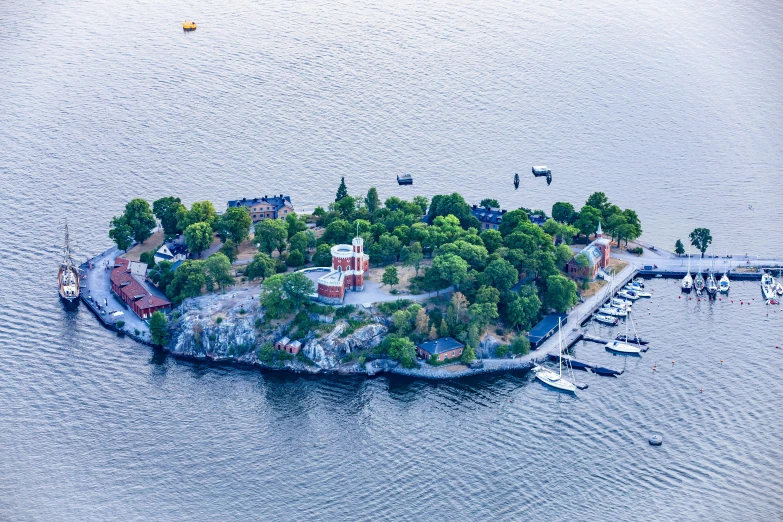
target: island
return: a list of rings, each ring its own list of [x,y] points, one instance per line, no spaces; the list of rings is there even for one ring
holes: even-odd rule
[[[394,196],[381,202],[375,187],[362,196],[350,196],[343,178],[332,203],[298,215],[288,194],[230,200],[221,214],[210,201],[194,202],[189,209],[173,196],[158,199],[151,205],[141,198],[128,202],[122,215],[112,218],[109,235],[117,246],[85,263],[83,299],[105,326],[178,357],[306,373],[375,374],[387,372],[430,378],[451,378],[480,373],[529,368],[535,359],[532,351],[552,334],[548,330],[541,340],[530,336],[531,329],[556,315],[566,322],[578,303],[593,305],[612,272],[626,277],[632,273],[624,261],[610,257],[611,248],[633,251],[628,245],[642,234],[641,224],[634,210],[617,208],[600,191],[592,195],[578,212],[570,202],[556,202],[548,216],[543,210],[503,209],[497,200],[488,198],[471,205],[458,193],[413,198],[410,202]]]

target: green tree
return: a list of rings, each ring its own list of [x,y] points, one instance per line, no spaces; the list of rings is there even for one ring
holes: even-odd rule
[[[184,234],[186,244],[190,252],[194,254],[197,257],[211,245],[213,237],[212,227],[207,222],[198,222],[190,225],[185,229]]]
[[[427,197],[423,196],[414,196],[412,203],[418,206],[421,210],[420,212],[422,215],[427,213],[428,206],[429,202]]]
[[[462,363],[467,364],[471,363],[472,361],[476,359],[476,355],[475,348],[471,346],[466,346],[463,350],[460,360]]]
[[[404,310],[397,310],[392,314],[391,319],[393,325],[396,332],[402,335],[407,335],[410,331],[412,327],[411,322],[413,318],[412,314],[408,310],[402,309]]]
[[[391,262],[395,260],[400,252],[402,247],[400,240],[395,236],[385,232],[379,239],[378,244],[378,252],[380,255],[382,261],[387,262]]]
[[[474,303],[482,304],[485,303],[490,303],[496,305],[500,302],[500,291],[496,288],[490,286],[482,285],[477,291]]]
[[[243,241],[249,237],[249,232],[252,225],[252,220],[248,207],[234,207],[228,208],[224,214],[215,220],[215,231],[224,243],[230,239],[237,245],[241,244]]]
[[[586,254],[582,253],[578,253],[574,258],[576,263],[579,267],[584,268],[588,267],[590,265],[590,261]]]
[[[227,239],[221,247],[219,252],[226,256],[232,264],[237,259],[238,253],[238,249],[235,243],[231,239]]]
[[[529,222],[528,214],[522,210],[515,210],[502,215],[501,223],[498,228],[499,231],[503,237],[511,234],[522,222]]]
[[[382,283],[391,287],[392,287],[400,283],[399,282],[398,271],[396,267],[392,266],[388,266],[385,270],[382,277]]]
[[[485,198],[480,201],[479,206],[483,208],[498,208],[501,206],[500,205],[497,199]]]
[[[277,318],[285,314],[292,313],[302,308],[307,302],[314,290],[314,286],[311,280],[301,273],[293,273],[284,275],[279,274],[266,278],[260,297],[260,301],[270,318]]]
[[[504,319],[507,324],[513,328],[524,330],[528,330],[538,317],[542,304],[535,287],[531,285],[526,285],[522,287],[518,293],[513,293],[514,298],[507,304]]]
[[[118,249],[124,251],[131,247],[133,240],[133,232],[131,228],[128,224],[124,216],[120,216],[112,219],[110,224],[111,228],[109,232],[109,236],[116,244]]]
[[[560,223],[572,223],[575,216],[575,211],[574,207],[571,203],[565,202],[556,202],[552,208],[552,218],[556,221]]]
[[[266,219],[257,223],[254,228],[255,232],[254,237],[254,242],[256,247],[270,255],[276,248],[281,254],[284,249],[286,244],[286,240],[288,236],[288,228],[285,222],[277,219]]]
[[[468,329],[466,341],[467,347],[468,347],[474,350],[479,346],[480,340],[480,333],[478,325],[472,323]]]
[[[679,256],[681,256],[685,254],[685,249],[683,244],[681,240],[677,239],[675,246],[674,252]]]
[[[306,253],[309,245],[310,245],[311,238],[306,231],[300,231],[295,234],[290,238],[289,243],[289,249],[292,251],[297,251],[301,253],[303,257]]]
[[[402,337],[394,337],[389,343],[388,353],[391,358],[399,361],[404,368],[412,368],[417,366],[416,359],[415,345],[409,339]]]
[[[337,244],[349,242],[355,232],[355,228],[345,219],[338,218],[333,220],[327,225],[321,240],[328,243]]]
[[[560,275],[552,275],[547,278],[546,283],[547,289],[546,298],[548,306],[563,314],[578,301],[576,284],[567,277]]]
[[[483,302],[481,303],[477,302],[469,306],[468,311],[472,323],[478,326],[478,328],[482,330],[499,317],[497,304],[492,302]]]
[[[153,212],[155,216],[160,221],[166,237],[173,237],[182,232],[177,225],[177,211],[182,206],[180,198],[169,196],[157,200],[153,202]]]
[[[481,275],[481,279],[484,284],[497,288],[501,293],[510,289],[513,285],[517,283],[519,274],[512,264],[504,259],[494,259],[487,267]]]
[[[177,215],[178,227],[182,230],[186,230],[188,226],[195,223],[204,222],[213,227],[217,218],[217,214],[213,205],[210,201],[202,201],[193,203],[189,211],[183,206],[177,210]]]
[[[588,206],[597,209],[602,213],[610,207],[610,203],[605,193],[601,192],[596,192],[591,194],[587,200],[585,206]]]
[[[705,228],[696,228],[691,232],[689,236],[691,241],[691,245],[697,248],[701,253],[701,257],[703,258],[706,251],[713,240],[709,229]]]
[[[260,252],[255,254],[253,260],[248,265],[245,272],[246,276],[251,280],[257,279],[259,278],[263,280],[275,274],[276,270],[276,266],[274,260],[267,254]]]
[[[519,335],[512,340],[511,344],[511,348],[512,352],[516,355],[525,355],[529,354],[530,350],[530,342],[528,338],[523,335]]]
[[[289,254],[285,261],[286,265],[290,267],[302,267],[305,263],[305,256],[301,251],[297,250],[292,250]]]
[[[207,275],[205,272],[203,261],[187,260],[182,263],[177,269],[170,283],[166,289],[166,295],[171,299],[174,304],[178,304],[187,298],[194,297],[201,295],[202,289],[207,283]]]
[[[175,272],[172,268],[172,263],[169,261],[162,261],[151,268],[148,274],[149,279],[165,294],[168,295],[167,290],[168,285],[170,284],[174,277]]]
[[[445,319],[441,319],[440,325],[438,329],[438,335],[441,337],[445,337],[449,336],[449,329]]]
[[[147,251],[149,252],[144,252],[140,254],[140,262],[142,262],[148,265],[148,268],[151,268],[155,266],[154,253],[153,251]]]
[[[344,198],[348,196],[348,191],[345,182],[344,177],[341,177],[341,182],[338,188],[336,195],[335,201],[338,202]]]
[[[233,270],[230,260],[227,256],[219,252],[218,252],[208,257],[205,263],[205,268],[207,273],[220,289],[222,289],[226,286],[234,283]]]
[[[459,257],[453,254],[447,254],[443,255],[439,255],[434,258],[431,266],[427,273],[433,272],[433,278],[443,286],[453,285],[457,287],[467,279],[468,263]]]
[[[555,264],[559,270],[563,270],[568,262],[574,255],[569,246],[565,244],[560,244],[555,251]]]
[[[471,208],[460,194],[454,193],[450,195],[437,195],[433,197],[427,218],[427,223],[434,224],[437,217],[445,217],[451,215],[457,218],[464,229],[471,228],[480,229],[480,222],[472,215]]]
[[[169,338],[169,329],[168,320],[165,314],[160,311],[155,311],[151,316],[149,322],[150,337],[153,343],[157,346],[164,346],[168,344]]]
[[[410,247],[407,257],[405,261],[405,264],[414,268],[417,276],[419,271],[420,265],[423,259],[423,250],[420,242],[414,242]]]
[[[306,222],[304,218],[298,216],[295,212],[291,212],[285,216],[285,220],[288,230],[288,237],[289,239],[298,233],[306,230],[307,228]]]
[[[301,309],[309,300],[309,296],[314,293],[314,284],[308,277],[301,273],[294,273],[285,275],[285,280],[283,285],[283,289],[288,300],[292,302],[295,310]]]
[[[365,198],[365,205],[367,209],[370,213],[374,213],[380,206],[380,201],[376,187],[371,187],[368,191],[367,195]]]
[[[312,258],[312,261],[315,266],[322,267],[328,267],[332,266],[331,248],[329,244],[320,244],[317,248],[315,253]]]
[[[492,229],[488,229],[481,232],[480,237],[485,247],[490,254],[494,252],[502,246],[502,237],[501,233],[497,230]]]
[[[125,220],[132,232],[133,239],[141,244],[152,235],[152,231],[157,224],[153,213],[148,202],[144,199],[136,198],[127,203],[123,215]]]
[[[602,217],[601,211],[599,209],[586,205],[581,209],[574,225],[582,235],[588,236],[592,234],[597,230],[598,224]]]

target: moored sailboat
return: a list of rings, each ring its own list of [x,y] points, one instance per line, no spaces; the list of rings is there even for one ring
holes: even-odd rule
[[[719,289],[720,292],[726,294],[729,292],[730,288],[730,281],[726,271],[721,278],[718,283]]]
[[[557,373],[547,368],[536,365],[533,370],[536,378],[545,384],[553,388],[571,393],[575,393],[576,389],[576,384],[563,376],[562,337],[561,326],[559,320],[558,329],[558,352],[559,370]]]
[[[690,249],[689,247],[688,256],[688,269],[686,274],[683,278],[681,282],[681,291],[688,293],[690,293],[693,287],[694,282],[692,277],[690,273]]]
[[[66,220],[65,229],[65,236],[64,255],[59,268],[58,275],[59,296],[66,308],[74,308],[78,307],[80,295],[80,276],[71,256],[68,224]]]

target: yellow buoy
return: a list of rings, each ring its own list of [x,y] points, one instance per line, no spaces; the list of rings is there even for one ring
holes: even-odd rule
[[[187,31],[191,31],[196,29],[197,27],[196,23],[193,21],[185,21],[183,24],[183,30]]]

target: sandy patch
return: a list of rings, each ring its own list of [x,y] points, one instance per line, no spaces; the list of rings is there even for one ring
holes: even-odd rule
[[[154,233],[142,244],[138,244],[129,250],[124,254],[119,256],[133,261],[139,261],[140,255],[144,252],[154,252],[164,243],[164,233],[162,228]]]

